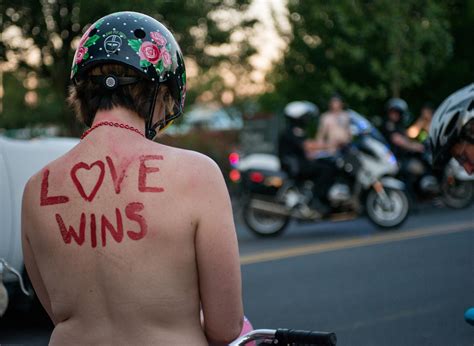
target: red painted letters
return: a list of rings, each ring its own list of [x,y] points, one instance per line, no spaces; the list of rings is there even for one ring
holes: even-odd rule
[[[104,163],[100,160],[99,160],[89,165],[83,162],[80,162],[74,165],[70,173],[71,177],[81,196],[87,201],[92,201],[103,182],[105,173],[105,167]],[[89,195],[86,194],[83,187],[81,183],[78,179],[76,174],[79,169],[83,169],[90,170],[93,166],[97,166],[100,170],[98,178],[96,183]]]
[[[127,232],[128,237],[133,240],[139,240],[146,236],[147,230],[147,224],[146,220],[143,216],[138,213],[144,209],[144,205],[139,202],[132,202],[127,205],[125,209],[125,213],[128,219],[134,221],[138,223],[140,227],[140,232],[137,232],[129,230]]]
[[[69,226],[69,231],[66,227],[62,218],[60,214],[56,214],[56,219],[63,239],[66,244],[70,244],[73,237],[75,241],[79,246],[83,244],[85,240],[85,233],[86,217],[83,212],[80,219],[79,234],[76,233],[75,229],[71,226]]]
[[[146,236],[148,229],[146,219],[140,214],[144,209],[143,203],[137,202],[131,202],[125,208],[125,214],[128,220],[135,222],[139,225],[139,231],[129,230],[126,233],[129,239],[136,241],[142,239]],[[117,243],[122,243],[124,236],[124,228],[122,214],[118,208],[115,209],[116,222],[116,226],[109,221],[105,215],[101,215],[100,220],[101,224],[100,226],[102,246],[106,248],[107,242],[107,234],[109,233]],[[81,213],[79,229],[77,233],[73,226],[66,227],[66,226],[60,214],[56,214],[56,218],[62,238],[65,244],[70,244],[72,239],[80,246],[85,243],[85,232],[87,220],[85,213]],[[94,213],[91,213],[89,222],[90,232],[91,247],[96,248],[98,244],[97,239],[97,225],[98,219]]]
[[[106,230],[108,229],[113,238],[119,243],[122,241],[123,237],[123,226],[122,217],[119,209],[117,207],[115,210],[116,214],[117,228],[116,230],[113,225],[112,225],[105,216],[106,215],[102,215],[101,222],[101,228],[102,246],[105,247],[106,245]]]
[[[100,238],[102,247],[106,247],[108,237],[118,243],[122,242],[125,234],[130,240],[137,241],[147,236],[148,228],[147,221],[141,213],[145,208],[142,202],[131,202],[126,205],[124,210],[126,219],[135,224],[135,228],[128,229],[124,232],[123,214],[119,208],[115,208],[115,223],[110,221],[106,215],[87,214],[80,211],[79,227],[67,225],[59,213],[54,214],[62,238],[65,244],[71,244],[73,240],[77,245],[82,246],[86,240],[86,226],[90,231],[90,246],[95,249],[98,245],[98,233],[100,225]],[[81,197],[88,202],[93,201],[104,181],[105,171],[105,163],[101,159],[89,164],[83,162],[75,163],[70,172],[71,178]],[[148,165],[148,161],[157,160],[164,160],[162,155],[143,155],[139,157],[138,178],[138,191],[143,192],[164,192],[164,187],[147,186],[147,175],[159,172],[160,168]],[[49,190],[49,170],[45,168],[42,179],[40,198],[40,205],[43,206],[66,203],[70,201],[69,197],[64,195],[48,196]],[[111,157],[106,156],[105,160],[109,169],[115,193],[120,194],[123,181],[126,176],[127,167],[121,169],[116,167]],[[80,177],[77,172],[85,169]],[[84,178],[85,173],[89,175],[88,180]]]
[[[161,187],[150,187],[146,185],[146,180],[147,174],[160,171],[159,167],[150,167],[145,165],[146,161],[153,160],[163,160],[163,156],[159,155],[140,155],[139,177],[138,188],[140,192],[162,192],[165,190]]]
[[[114,187],[116,194],[120,194],[121,184],[125,176],[126,169],[123,169],[120,174],[121,175],[117,177],[117,173],[114,164],[112,160],[109,156],[106,156],[106,160],[109,167],[114,186]]]
[[[45,169],[43,173],[42,184],[41,182],[40,204],[42,206],[58,204],[67,203],[70,199],[66,196],[48,196],[49,180],[48,181],[50,171],[48,170],[50,169]]]
[[[95,248],[97,245],[97,235],[96,231],[97,227],[96,226],[96,219],[95,214],[91,214],[90,228],[91,240],[91,244],[92,248]]]

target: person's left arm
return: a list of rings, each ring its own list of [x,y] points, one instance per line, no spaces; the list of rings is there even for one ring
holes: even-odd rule
[[[33,230],[33,223],[34,217],[32,207],[36,201],[31,192],[31,179],[26,185],[23,195],[21,221],[22,245],[24,262],[27,272],[36,294],[39,300],[53,322],[55,325],[57,322],[52,311],[51,302],[47,291],[36,263],[32,247],[30,242],[29,235]]]

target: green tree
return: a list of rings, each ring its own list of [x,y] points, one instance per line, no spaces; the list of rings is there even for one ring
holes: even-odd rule
[[[372,1],[348,1],[326,2],[321,0],[311,1],[290,0],[288,6],[290,22],[292,27],[289,47],[281,63],[270,78],[275,85],[275,93],[266,95],[261,99],[264,105],[278,99],[280,103],[296,99],[307,99],[323,104],[333,92],[338,91],[345,96],[350,106],[368,114],[382,110],[381,106],[388,97],[401,95],[408,88],[421,85],[428,71],[439,69],[451,54],[452,40],[450,34],[446,6],[433,0],[419,1],[415,0],[399,1],[384,0]]]
[[[448,8],[448,17],[451,28],[451,34],[453,38],[453,52],[449,59],[444,63],[442,68],[429,70],[426,78],[421,85],[408,88],[404,94],[412,109],[418,111],[424,103],[429,102],[435,106],[442,102],[448,95],[461,87],[473,82],[474,58],[474,30],[472,30],[472,23],[474,23],[474,0],[451,0],[447,2]]]
[[[243,66],[248,65],[247,58],[255,51],[247,41],[236,43],[231,41],[232,34],[237,31],[251,28],[256,21],[246,19],[243,15],[249,4],[249,0],[240,0],[220,1],[216,0],[196,1],[123,0],[119,2],[110,0],[96,1],[74,0],[19,0],[9,2],[5,7],[1,22],[1,31],[5,37],[13,33],[21,36],[21,43],[14,39],[3,40],[6,59],[9,64],[16,64],[16,69],[9,72],[15,78],[8,77],[5,86],[11,88],[13,78],[21,79],[30,72],[34,72],[39,79],[41,87],[46,91],[41,93],[50,95],[45,98],[40,98],[34,112],[52,111],[51,107],[45,106],[46,99],[60,100],[60,111],[55,114],[58,122],[66,125],[69,130],[76,134],[79,130],[65,102],[69,80],[69,70],[74,52],[73,47],[88,25],[105,14],[117,11],[132,10],[146,13],[160,20],[172,29],[186,57],[195,62],[202,80],[206,81],[206,74],[222,62],[231,58]],[[7,118],[17,118],[21,108],[15,107],[16,103],[12,103],[0,116],[0,126],[18,125],[18,121],[11,121]],[[231,43],[238,46],[229,57],[218,50],[220,46]],[[231,23],[220,20],[218,14],[223,12],[231,12],[238,20]],[[5,97],[17,97],[18,90],[6,90]],[[32,62],[31,55],[38,54],[38,63]],[[42,117],[31,117],[29,123],[34,122]],[[189,95],[191,100],[197,95],[191,91]],[[15,28],[20,28],[21,34],[16,34]],[[213,83],[223,83],[221,78]],[[209,52],[209,47],[218,48]]]

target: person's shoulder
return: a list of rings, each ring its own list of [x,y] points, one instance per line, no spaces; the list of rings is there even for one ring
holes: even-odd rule
[[[329,111],[327,111],[321,114],[321,120],[327,119],[332,113]]]
[[[215,161],[209,157],[201,153],[196,151],[168,146],[160,144],[156,151],[163,154],[165,160],[170,163],[173,171],[176,175],[176,179],[186,182],[191,182],[191,185],[196,185],[197,182],[200,185],[210,185],[222,182],[224,182],[221,170]]]
[[[329,111],[327,111],[321,115],[321,123],[326,124],[331,123],[332,121],[332,117],[333,113]]]
[[[40,195],[40,191],[45,188],[47,189],[47,185],[50,179],[49,175],[51,171],[57,173],[57,167],[61,167],[64,160],[63,157],[68,154],[64,154],[64,155],[46,164],[33,174],[29,178],[26,183],[23,189],[22,204],[22,214],[28,217],[32,217],[37,209],[33,207],[38,203],[38,196]]]
[[[175,161],[179,162],[179,165],[183,167],[190,166],[206,168],[210,168],[209,169],[218,167],[214,160],[202,153],[192,150],[179,148],[161,144],[157,144],[159,145],[155,149],[157,153],[162,153],[168,157],[166,158],[171,158]]]
[[[45,180],[45,175],[47,176],[53,170],[56,174],[58,170],[60,171],[64,171],[65,162],[67,161],[70,154],[74,149],[73,147],[71,150],[56,158],[47,163],[37,171],[33,174],[30,177],[25,184],[24,193],[25,196],[33,190],[39,190],[40,187],[43,180]]]

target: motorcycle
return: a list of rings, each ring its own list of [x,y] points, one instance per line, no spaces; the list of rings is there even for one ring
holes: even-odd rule
[[[357,217],[365,211],[372,222],[380,228],[387,229],[398,227],[407,219],[409,208],[409,203],[403,182],[393,177],[398,173],[398,163],[382,136],[368,120],[354,111],[350,111],[351,129],[354,140],[335,157],[326,159],[333,160],[338,169],[339,173],[328,192],[330,213],[324,214],[310,207],[313,196],[313,182],[296,178],[291,172],[283,171],[278,156],[267,154],[252,154],[233,162],[235,169],[238,170],[241,182],[243,220],[250,230],[258,236],[266,237],[280,235],[285,229],[291,219],[312,222],[325,219],[337,220]]]
[[[454,209],[461,209],[470,205],[474,199],[474,176],[469,176],[461,166],[454,159],[450,160],[443,171],[439,172],[433,172],[431,168],[431,154],[429,145],[425,142],[425,151],[423,154],[413,155],[405,160],[403,167],[399,174],[399,178],[407,184],[413,202],[417,202],[429,200],[439,196],[443,203],[447,206]]]

